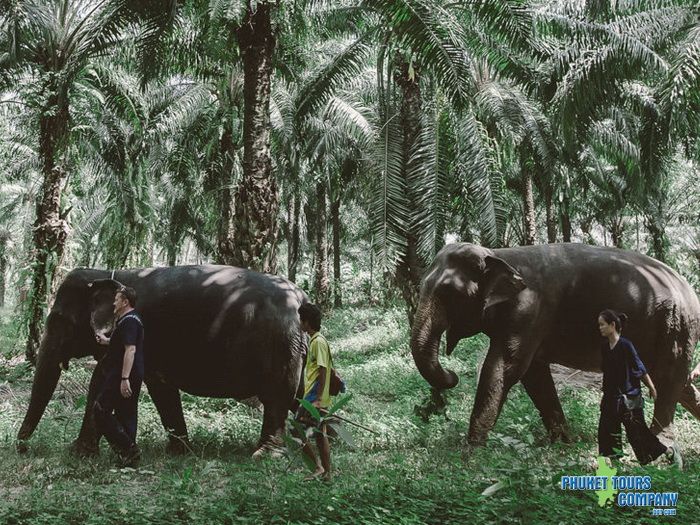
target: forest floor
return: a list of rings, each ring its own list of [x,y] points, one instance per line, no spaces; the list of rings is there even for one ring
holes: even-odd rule
[[[376,431],[377,435],[347,425],[355,444],[334,441],[331,447],[335,476],[331,483],[302,481],[307,471],[296,453],[287,458],[250,459],[261,427],[261,411],[233,401],[182,396],[194,454],[174,458],[165,453],[165,434],[148,394],[142,394],[139,416],[139,442],[144,454],[138,469],[118,469],[105,443],[98,459],[74,458],[67,449],[79,430],[91,370],[86,361],[74,362],[63,378],[24,456],[15,452],[15,437],[28,403],[31,375],[18,360],[0,359],[0,524],[137,524],[336,523],[348,524],[579,523],[700,523],[700,423],[679,406],[676,416],[676,438],[683,450],[686,467],[682,473],[665,465],[642,467],[626,457],[618,467],[618,475],[650,475],[654,492],[678,492],[677,516],[652,516],[651,507],[599,507],[594,491],[561,491],[561,475],[592,475],[591,462],[595,459],[600,375],[553,367],[562,402],[576,440],[573,444],[550,444],[536,410],[520,385],[513,388],[485,447],[469,448],[466,440],[479,367],[485,355],[487,339],[482,336],[461,342],[451,357],[441,356],[442,363],[458,373],[461,383],[449,393],[446,417],[437,414],[425,423],[413,410],[426,401],[430,390],[414,366],[408,347],[408,329],[402,309],[348,308],[336,310],[324,326],[336,363],[353,396],[342,414]],[[0,350],[9,356],[14,343],[11,324],[0,325]],[[652,406],[647,402],[647,420]]]

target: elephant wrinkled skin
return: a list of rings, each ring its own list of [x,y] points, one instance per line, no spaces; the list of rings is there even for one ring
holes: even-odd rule
[[[666,265],[636,252],[568,243],[498,249],[488,249],[467,243],[457,243],[443,247],[423,279],[419,304],[412,329],[411,351],[419,371],[432,386],[441,389],[453,388],[459,380],[453,371],[443,369],[437,357],[441,335],[446,331],[446,349],[448,356],[460,339],[482,332],[490,337],[490,345],[481,371],[470,423],[468,442],[482,445],[497,419],[510,388],[520,380],[538,410],[552,439],[570,440],[567,425],[549,367],[551,362],[582,370],[601,371],[601,340],[597,327],[597,314],[608,307],[626,313],[630,319],[624,333],[636,346],[657,388],[658,396],[654,408],[653,431],[670,433],[676,403],[680,401],[693,415],[700,418],[700,394],[687,380],[692,354],[700,333],[700,306],[694,292],[684,279]]]
[[[92,418],[92,407],[104,374],[101,359],[105,349],[96,343],[94,332],[111,332],[113,321],[112,303],[119,284],[134,287],[138,297],[136,308],[144,322],[145,383],[170,439],[169,448],[177,451],[187,447],[187,434],[180,397],[180,390],[199,396],[242,399],[257,396],[264,406],[263,425],[256,452],[260,452],[279,442],[288,410],[292,406],[299,387],[306,344],[298,319],[297,308],[309,299],[292,283],[282,278],[227,266],[203,265],[123,270],[113,273],[105,270],[79,269],[71,271],[60,286],[46,323],[32,389],[30,404],[18,435],[18,449],[25,450],[27,440],[35,429],[57,385],[61,368],[66,369],[71,358],[93,355],[99,361],[91,379],[82,427],[74,445],[79,452],[97,453],[99,439]]]

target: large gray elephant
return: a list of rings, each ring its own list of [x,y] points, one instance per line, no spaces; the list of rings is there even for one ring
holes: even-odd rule
[[[66,369],[70,359],[91,355],[99,360],[90,383],[82,426],[74,445],[78,452],[90,454],[98,451],[98,437],[92,418],[92,407],[104,374],[102,357],[106,348],[96,343],[94,332],[111,331],[113,321],[112,302],[120,283],[135,288],[138,298],[136,307],[144,322],[145,383],[170,439],[168,447],[176,451],[186,447],[187,434],[180,397],[180,390],[199,396],[243,399],[257,395],[264,407],[262,433],[255,452],[260,453],[279,440],[284,429],[287,412],[293,403],[300,383],[306,340],[300,328],[297,311],[300,305],[308,300],[305,294],[291,282],[279,277],[227,266],[204,265],[123,270],[114,272],[91,269],[78,269],[71,271],[60,286],[48,317],[40,348],[29,406],[18,434],[18,448],[22,451],[41,418],[58,382],[61,368]]]
[[[552,439],[569,440],[568,428],[549,368],[551,362],[581,370],[601,371],[601,341],[597,326],[597,314],[608,307],[626,313],[629,321],[624,333],[636,346],[657,388],[658,396],[654,408],[653,430],[657,433],[671,428],[676,403],[680,401],[691,413],[700,419],[700,393],[687,381],[690,362],[700,331],[700,305],[694,292],[684,279],[665,264],[636,252],[568,243],[498,249],[488,249],[470,244],[458,243],[446,246],[438,254],[424,277],[411,337],[412,356],[421,374],[431,385],[439,389],[453,388],[458,382],[457,374],[440,366],[437,354],[441,337],[446,331],[446,353],[450,354],[460,339],[482,332],[490,337],[490,345],[481,371],[467,439],[472,444],[483,444],[497,419],[510,388],[519,380],[537,408]]]

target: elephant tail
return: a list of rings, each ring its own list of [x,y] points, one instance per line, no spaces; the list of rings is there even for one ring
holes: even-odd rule
[[[687,383],[682,392],[679,401],[683,407],[699,420],[700,420],[700,392],[692,383]]]

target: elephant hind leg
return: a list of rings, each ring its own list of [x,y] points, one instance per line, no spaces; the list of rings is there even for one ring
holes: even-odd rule
[[[700,420],[700,391],[692,384],[688,383],[683,389],[679,400],[682,406],[698,419]]]
[[[538,410],[552,442],[560,440],[566,443],[572,443],[570,431],[557,393],[548,363],[537,362],[533,361],[521,381],[527,393]]]
[[[168,435],[168,439],[167,452],[175,454],[182,454],[192,450],[189,443],[179,390],[175,387],[167,384],[158,378],[147,378],[146,383],[149,393],[160,416],[161,421]]]
[[[673,430],[672,426],[676,404],[680,400],[687,381],[688,361],[688,352],[678,351],[680,345],[674,342],[674,348],[669,353],[672,357],[665,361],[659,362],[655,370],[650,371],[650,375],[657,389],[657,399],[655,400],[653,417],[651,428],[653,433],[659,435],[669,442],[673,441]]]

